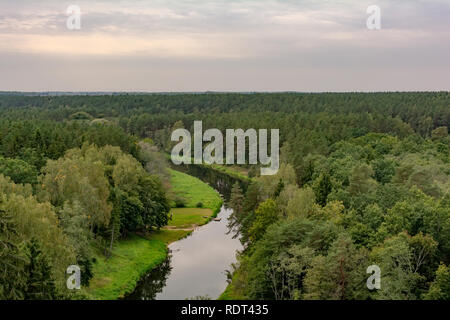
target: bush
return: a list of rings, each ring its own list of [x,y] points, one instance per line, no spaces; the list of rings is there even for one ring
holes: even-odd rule
[[[196,205],[197,208],[202,208],[203,207],[203,203],[202,202],[198,202]]]
[[[175,204],[175,207],[178,208],[184,208],[186,205],[186,199],[182,197],[177,196],[177,198],[176,196],[174,200]]]

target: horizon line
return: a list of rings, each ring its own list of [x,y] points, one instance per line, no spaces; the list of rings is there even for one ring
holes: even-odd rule
[[[201,91],[110,91],[108,90],[104,91],[100,90],[82,91],[58,91],[60,90],[52,91],[22,91],[18,90],[10,91],[0,91],[0,95],[27,95],[42,96],[40,95],[51,96],[78,95],[129,95],[127,94],[136,95],[150,95],[155,94],[164,95],[187,94],[278,94],[282,93],[301,94],[350,94],[348,93],[359,94],[366,93],[366,94],[389,93],[450,93],[450,90],[413,90],[371,91],[297,91],[293,90],[279,91],[218,91],[211,90]]]

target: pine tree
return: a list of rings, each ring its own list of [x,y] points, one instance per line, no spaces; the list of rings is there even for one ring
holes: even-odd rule
[[[229,219],[228,227],[230,231],[228,232],[234,232],[234,238],[238,236],[238,229],[241,224],[244,202],[244,196],[241,188],[238,182],[235,182],[232,188],[229,203],[230,208],[233,209],[233,213],[231,215]]]
[[[283,180],[281,179],[280,178],[276,188],[274,195],[275,198],[277,198],[281,193],[284,189],[285,186]]]
[[[0,300],[13,300],[24,299],[23,291],[25,284],[25,278],[24,269],[25,259],[21,256],[20,251],[14,239],[17,234],[14,224],[11,222],[11,218],[2,210],[0,210]]]
[[[316,197],[316,202],[323,207],[327,204],[327,198],[330,193],[331,193],[332,189],[332,185],[331,180],[329,174],[322,174],[319,179],[318,183],[314,189],[314,190]]]
[[[236,212],[239,214],[242,213],[243,210],[244,198],[242,190],[238,182],[235,182],[235,183],[232,188],[229,202],[229,206]]]
[[[260,200],[260,193],[258,184],[255,182],[251,182],[249,185],[245,194],[245,198],[243,207],[243,211],[246,212],[254,211],[258,205]]]
[[[38,241],[33,237],[27,245],[27,253],[29,260],[25,270],[28,278],[27,281],[25,295],[25,299],[34,300],[48,300],[55,299],[57,296],[56,286],[52,274],[52,268],[47,258],[41,250],[41,247]]]
[[[367,266],[367,256],[365,251],[356,249],[349,236],[345,234],[341,234],[333,243],[326,257],[322,256],[317,256],[313,259],[312,266],[308,271],[307,275],[304,282],[306,290],[304,297],[306,299],[343,300],[348,299],[366,299],[368,294],[365,285],[366,276],[365,269]]]

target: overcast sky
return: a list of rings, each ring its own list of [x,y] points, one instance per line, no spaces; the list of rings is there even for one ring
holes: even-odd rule
[[[271,0],[168,0],[55,1],[0,0],[0,91],[18,90],[23,91],[313,91],[386,91],[409,90],[450,90],[450,0]],[[378,5],[381,9],[381,30],[371,31],[366,27],[368,5]],[[68,5],[78,5],[81,9],[81,30],[69,30],[66,26]]]

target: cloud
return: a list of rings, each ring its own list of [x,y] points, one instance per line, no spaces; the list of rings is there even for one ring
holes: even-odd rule
[[[372,0],[338,0],[334,1],[298,0],[152,0],[76,1],[82,12],[82,30],[71,31],[66,28],[66,9],[73,1],[44,0],[39,2],[29,0],[0,2],[0,58],[23,59],[28,55],[36,65],[51,58],[62,63],[67,60],[106,73],[105,68],[115,68],[105,61],[115,60],[117,65],[134,65],[139,61],[141,69],[130,67],[130,72],[118,69],[132,79],[141,79],[140,71],[159,63],[165,66],[181,64],[179,77],[197,67],[197,74],[207,74],[209,70],[227,73],[223,66],[231,63],[237,78],[252,79],[251,74],[272,74],[279,79],[281,73],[292,74],[288,77],[292,82],[294,71],[311,75],[315,69],[324,77],[334,78],[338,89],[336,74],[346,77],[353,74],[355,89],[361,85],[362,70],[373,70],[381,76],[395,73],[406,74],[404,70],[435,70],[436,66],[449,71],[450,35],[450,2],[442,0],[376,0],[382,11],[382,31],[369,31],[366,27],[366,8],[373,4]],[[235,86],[231,79],[229,84],[214,76],[217,89]],[[266,77],[264,88],[281,84]],[[205,82],[192,78],[192,82],[200,91]],[[414,81],[405,77],[405,86]],[[176,78],[176,68],[169,72]],[[27,59],[28,66],[34,63]],[[422,79],[425,88],[427,79]],[[7,83],[3,78],[0,83]]]

